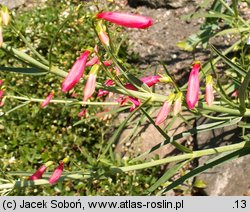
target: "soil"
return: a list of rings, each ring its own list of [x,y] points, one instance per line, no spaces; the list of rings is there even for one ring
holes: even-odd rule
[[[193,61],[196,60],[204,61],[206,57],[202,50],[192,53],[180,50],[177,46],[177,42],[184,40],[190,35],[197,32],[202,21],[202,19],[182,20],[182,16],[193,13],[197,8],[201,0],[197,0],[182,7],[178,8],[150,8],[141,6],[136,8],[132,8],[128,6],[123,7],[124,10],[131,12],[148,16],[153,18],[154,22],[153,26],[147,29],[143,30],[127,29],[129,40],[129,48],[130,52],[138,53],[138,60],[137,62],[140,66],[140,68],[145,69],[149,65],[156,65],[163,61],[175,75],[179,79],[183,78],[183,73],[188,71]]]

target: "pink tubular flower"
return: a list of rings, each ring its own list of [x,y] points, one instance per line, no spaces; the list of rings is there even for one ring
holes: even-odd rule
[[[56,183],[58,181],[62,174],[64,167],[64,162],[61,162],[59,165],[52,174],[50,178],[49,179],[49,183],[52,184]]]
[[[42,176],[46,170],[47,168],[47,166],[43,165],[42,165],[36,172],[27,179],[31,180],[36,180],[42,178]]]
[[[78,113],[78,117],[82,117],[86,115],[87,111],[87,109],[84,109]]]
[[[156,76],[152,76],[144,77],[140,79],[142,82],[146,84],[150,87],[151,87],[157,83],[161,81],[160,80],[161,77],[157,75]],[[132,84],[129,83],[123,86],[126,88],[132,90],[137,90]]]
[[[176,115],[181,112],[182,100],[182,94],[180,91],[177,95],[174,103],[173,114],[173,115],[177,116]]]
[[[96,28],[98,36],[100,40],[105,46],[109,46],[109,39],[108,34],[107,34],[105,25],[104,25],[102,20],[100,21],[98,21]]]
[[[46,170],[50,165],[52,165],[53,162],[50,161],[48,162],[43,165],[32,175],[27,179],[30,180],[34,180],[41,179],[42,177],[42,176]]]
[[[100,97],[108,94],[109,92],[110,91],[103,90],[99,90],[97,96]],[[114,81],[109,79],[107,80],[103,83],[107,86],[113,86],[114,85]]]
[[[163,103],[163,105],[158,114],[155,122],[156,125],[159,125],[164,122],[168,115],[171,109],[172,101],[167,101]]]
[[[132,14],[116,12],[102,12],[96,15],[98,16],[95,16],[99,19],[102,19],[116,24],[122,26],[130,28],[139,28],[143,29],[148,27],[152,25],[153,24],[153,20],[151,18],[144,16]]]
[[[86,63],[87,61],[88,55],[89,57],[90,51],[88,50],[86,50],[76,61],[68,74],[62,84],[62,91],[65,92],[66,92],[73,88],[76,83],[78,83],[84,72]]]
[[[213,85],[212,76],[210,75],[209,74],[206,78],[206,89],[205,98],[208,105],[209,106],[211,106],[213,104],[214,98],[214,94]]]
[[[56,183],[58,181],[62,174],[64,167],[65,164],[69,162],[69,158],[67,157],[63,159],[59,164],[59,165],[52,174],[49,179],[49,183],[52,184]]]
[[[231,97],[238,97],[239,93],[239,90],[237,88],[231,95]]]
[[[94,66],[92,65],[99,63],[99,61],[98,56],[94,56],[93,58],[89,60],[86,64],[86,67],[90,66]]]
[[[146,84],[150,87],[151,87],[157,83],[161,81],[160,80],[161,76],[155,75],[157,76],[150,76],[141,78],[140,80]]]
[[[101,41],[104,45],[109,46],[109,38],[106,32],[104,31],[100,31],[102,32],[98,33],[98,35]]]
[[[199,71],[201,66],[199,62],[198,62],[194,64],[189,76],[188,85],[188,87],[186,97],[186,102],[187,104],[189,109],[193,109],[198,101],[199,97],[200,85],[199,75]]]
[[[87,80],[84,91],[84,97],[83,101],[86,101],[91,97],[95,90],[96,82],[96,74],[90,74]]]
[[[0,79],[0,87],[2,85],[4,81]]]
[[[54,94],[52,91],[47,97],[43,103],[41,104],[41,108],[45,108],[49,103],[53,97],[54,95]]]
[[[0,99],[2,99],[4,92],[4,90],[0,90]]]
[[[108,60],[110,61],[103,61],[103,64],[108,67],[109,66],[111,66],[112,62],[113,61]]]
[[[128,97],[129,99],[132,103],[132,107],[130,108],[130,112],[131,112],[135,109],[140,106],[140,102],[141,103],[139,99],[134,97]]]
[[[90,71],[90,73],[85,86],[84,91],[84,97],[83,101],[86,101],[91,97],[95,90],[96,85],[96,81],[97,73],[100,67],[99,65],[95,64]]]

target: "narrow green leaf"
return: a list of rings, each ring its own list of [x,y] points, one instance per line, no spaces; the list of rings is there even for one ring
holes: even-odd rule
[[[244,32],[250,31],[250,28],[243,27],[241,28],[231,28],[220,31],[218,33],[217,32],[215,36],[220,36],[230,34],[238,34]]]
[[[7,115],[12,112],[25,106],[29,104],[31,102],[29,101],[25,101],[25,102],[13,108],[6,112],[5,113],[4,115]]]
[[[246,75],[246,71],[239,66],[235,64],[228,58],[220,52],[211,44],[210,45],[211,48],[222,60],[234,70],[243,77],[247,76]]]
[[[242,113],[243,114],[245,113],[246,109],[246,101],[248,98],[246,95],[248,84],[249,86],[250,78],[250,70],[249,70],[242,83],[239,89],[239,94],[240,106],[240,110]]]
[[[159,186],[167,181],[172,177],[186,164],[191,160],[187,160],[183,162],[181,162],[175,165],[166,171],[163,176],[160,177],[148,190],[149,193],[151,193],[156,190]]]
[[[35,68],[23,68],[9,67],[5,67],[1,66],[0,69],[0,71],[5,71],[18,73],[30,75],[44,75],[48,73],[47,71],[46,73],[46,71]]]

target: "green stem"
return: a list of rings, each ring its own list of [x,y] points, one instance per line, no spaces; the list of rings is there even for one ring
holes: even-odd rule
[[[244,141],[239,143],[226,146],[208,149],[204,150],[194,151],[192,153],[188,153],[181,155],[169,157],[162,159],[157,160],[136,165],[129,166],[125,167],[118,167],[113,169],[117,171],[119,171],[117,170],[124,172],[133,171],[148,168],[156,166],[161,165],[172,162],[182,161],[183,160],[192,159],[208,155],[216,154],[220,153],[225,152],[236,150],[244,148],[248,148],[250,147],[250,143],[248,141]]]
[[[49,102],[52,103],[59,103],[70,104],[74,103],[74,104],[91,105],[109,105],[113,106],[118,105],[120,104],[117,102],[87,102],[75,100],[67,100],[57,99],[53,99]],[[24,97],[18,96],[9,95],[7,96],[6,97],[6,98],[10,98],[14,99],[23,100],[31,102],[41,102],[45,101],[45,99],[35,98]]]
[[[38,61],[25,53],[14,48],[10,46],[5,43],[3,43],[2,46],[3,50],[12,54],[16,57],[22,61],[38,68],[57,75],[61,77],[65,77],[67,76],[67,72],[61,70],[57,67],[52,67],[51,71],[49,68],[49,67]]]

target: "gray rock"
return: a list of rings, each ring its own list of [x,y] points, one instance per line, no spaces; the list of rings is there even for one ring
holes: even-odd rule
[[[142,6],[147,6],[153,8],[175,8],[184,7],[187,3],[191,3],[193,1],[187,0],[128,0],[129,5],[133,7]]]
[[[165,139],[155,127],[152,123],[146,122],[139,127],[137,136],[130,138],[136,134],[133,130],[133,127],[128,127],[122,131],[120,135],[119,140],[116,146],[115,150],[119,155],[128,157],[132,158],[137,156],[149,150],[158,144],[162,143]],[[152,158],[156,156],[160,158],[165,158],[163,157],[169,156],[176,153],[175,148],[170,144],[161,147],[154,151],[149,154],[147,154],[145,158]],[[168,135],[171,136],[181,133],[187,129],[183,123],[182,119],[177,118],[172,127],[168,131]],[[128,114],[123,113],[118,116],[117,124],[122,122]],[[183,143],[188,140],[189,142],[193,139],[190,137],[185,137],[178,140],[179,143]],[[160,125],[164,129],[168,125],[172,118],[168,118],[165,122]],[[151,117],[155,120],[157,112]],[[134,119],[139,122],[140,115]]]
[[[9,9],[12,9],[20,6],[24,4],[27,0],[0,0],[0,4],[7,6]]]
[[[250,155],[247,155],[218,166],[213,168],[208,171],[201,174],[198,178],[202,180],[207,184],[207,188],[205,190],[206,194],[210,196],[239,196],[246,195],[250,193],[250,178],[248,177],[250,172],[250,168],[249,163],[250,159]]]
[[[250,193],[250,178],[248,177],[250,173],[250,165],[249,167],[250,154],[230,161],[212,168],[198,176],[197,179],[202,180],[207,184],[207,188],[204,189],[205,193],[210,196],[233,196],[231,195],[239,196]],[[235,124],[231,126],[218,129],[203,133],[197,135],[197,141],[198,149],[203,149],[215,147],[234,143],[235,142],[239,142],[240,131]],[[199,164],[202,165],[217,156],[214,155],[206,157],[199,158]],[[198,124],[199,124],[203,121],[200,120]]]

